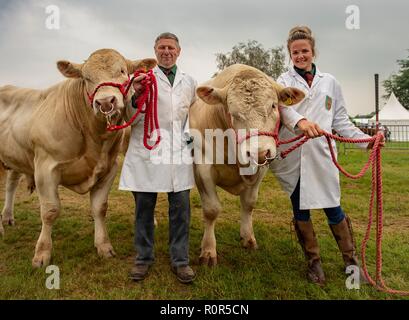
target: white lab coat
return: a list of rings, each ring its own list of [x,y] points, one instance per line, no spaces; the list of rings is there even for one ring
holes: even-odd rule
[[[129,146],[124,161],[118,189],[123,190],[143,192],[177,192],[193,188],[194,182],[191,148],[191,144],[187,144],[189,133],[189,123],[188,114],[190,105],[194,102],[197,83],[193,78],[177,68],[173,88],[166,76],[158,66],[153,69],[158,85],[158,120],[162,139],[157,148],[150,151],[143,146],[144,115],[138,117],[132,126]],[[136,111],[132,107],[128,106],[128,110]],[[155,135],[150,141],[152,146]]]
[[[295,188],[300,177],[300,209],[317,209],[335,207],[340,205],[340,195],[339,172],[331,159],[329,147],[325,137],[323,136],[309,141],[299,148],[289,154],[285,159],[278,161],[273,161],[270,167],[287,193],[291,196]],[[280,140],[285,140],[294,137],[294,130],[298,121],[304,117],[310,121],[317,123],[323,130],[330,132],[334,129],[339,134],[345,137],[356,138],[368,138],[369,136],[357,129],[349,119],[340,86],[336,79],[328,73],[322,73],[317,69],[311,88],[309,88],[306,82],[292,67],[290,70],[279,77],[276,81],[286,87],[295,87],[303,90],[306,96],[302,102],[294,106],[295,112],[288,112],[283,107],[281,112],[283,121],[286,125],[281,128],[279,135]],[[288,149],[292,144],[279,146],[279,152]],[[332,141],[333,148],[336,154],[336,143]],[[359,147],[366,148],[368,144],[360,144]]]

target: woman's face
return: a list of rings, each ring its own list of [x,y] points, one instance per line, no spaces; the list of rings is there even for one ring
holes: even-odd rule
[[[311,71],[312,69],[312,65],[314,56],[313,53],[311,45],[309,41],[304,39],[302,40],[297,40],[293,41],[290,45],[290,49],[291,59],[293,63],[297,68],[302,69],[307,71]]]

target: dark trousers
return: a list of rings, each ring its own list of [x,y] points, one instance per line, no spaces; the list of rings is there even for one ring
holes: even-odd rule
[[[290,198],[292,203],[294,218],[298,221],[308,221],[310,218],[310,210],[300,210],[300,179],[299,179],[296,187]],[[327,208],[323,208],[328,220],[328,224],[338,224],[344,219],[345,215],[341,207],[337,206],[338,207]]]
[[[186,190],[179,192],[172,192],[168,193],[169,211],[169,249],[171,265],[175,267],[189,265],[189,238],[190,216],[190,190]],[[152,264],[154,260],[154,211],[157,199],[157,193],[141,192],[133,192],[135,203],[135,246],[137,253],[136,260],[136,264]]]

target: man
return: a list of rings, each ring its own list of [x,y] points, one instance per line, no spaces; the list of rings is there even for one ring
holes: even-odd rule
[[[137,253],[135,264],[130,273],[130,277],[136,281],[142,280],[147,276],[149,268],[154,260],[154,212],[158,192],[167,192],[169,204],[169,249],[171,261],[171,269],[176,275],[178,280],[183,283],[191,283],[196,275],[189,265],[189,260],[190,190],[194,185],[192,162],[181,160],[191,157],[189,142],[186,138],[189,127],[188,114],[189,108],[195,98],[196,81],[177,67],[176,62],[181,50],[177,36],[171,33],[162,33],[156,39],[154,48],[158,64],[153,70],[158,84],[158,116],[160,132],[162,139],[157,148],[150,151],[143,146],[143,137],[144,127],[140,117],[132,127],[129,147],[125,157],[120,180],[120,189],[132,191],[135,201],[136,210],[135,233],[135,246]],[[138,77],[134,83],[135,94],[132,99],[132,103],[134,110],[136,98],[144,92],[141,82],[145,77]],[[162,157],[157,162],[159,153]]]

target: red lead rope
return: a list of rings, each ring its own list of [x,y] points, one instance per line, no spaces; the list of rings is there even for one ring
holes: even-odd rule
[[[369,206],[368,223],[367,229],[361,247],[362,268],[365,276],[370,284],[380,291],[392,294],[396,294],[404,296],[409,295],[409,291],[405,291],[390,289],[385,283],[382,277],[382,244],[383,222],[382,174],[381,169],[381,149],[380,144],[383,134],[379,132],[374,137],[365,139],[352,139],[340,137],[327,132],[323,132],[329,146],[332,160],[336,167],[347,177],[353,179],[361,178],[366,172],[371,164],[372,166],[372,188]],[[349,173],[338,163],[332,146],[331,139],[348,143],[365,143],[374,142],[374,144],[367,162],[358,174],[353,174]],[[370,235],[373,218],[373,210],[376,195],[378,221],[376,239],[376,281],[372,279],[368,272],[366,262],[366,250]],[[291,152],[299,147],[310,139],[302,134],[287,141],[279,141],[278,145],[294,142],[303,138],[303,139],[293,146],[281,153],[281,157],[284,158]]]
[[[128,122],[122,125],[109,125],[107,128],[108,131],[113,131],[123,129],[131,125],[135,120],[137,116],[141,113],[145,113],[144,124],[144,132],[143,141],[144,145],[148,150],[152,150],[154,148],[160,143],[161,139],[157,110],[158,95],[157,82],[152,70],[149,70],[146,74],[147,78],[146,78],[140,83],[146,87],[143,94],[138,97],[136,102],[137,106],[137,109],[135,113]],[[152,138],[153,134],[157,130],[157,137],[153,145],[148,145],[148,139]],[[133,76],[129,83],[129,87],[132,83],[132,80],[144,72],[142,71],[136,71]],[[151,86],[147,85],[150,79]],[[145,104],[145,109],[142,108]]]

